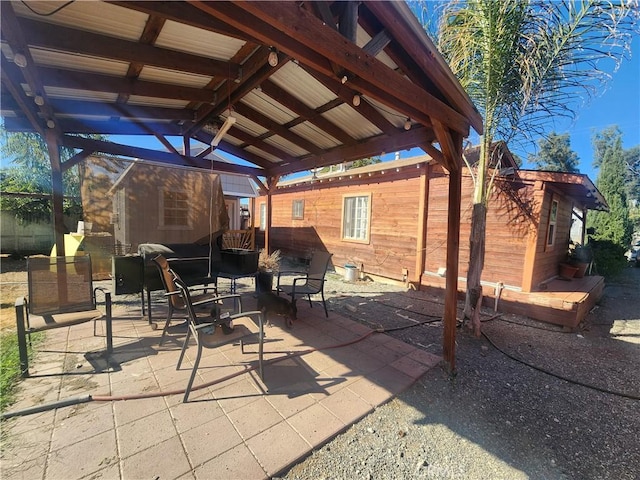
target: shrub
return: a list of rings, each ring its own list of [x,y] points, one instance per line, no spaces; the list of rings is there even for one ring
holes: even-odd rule
[[[602,275],[606,277],[610,277],[619,273],[626,267],[627,263],[625,256],[625,248],[609,240],[593,240],[588,244],[591,246],[598,274]]]

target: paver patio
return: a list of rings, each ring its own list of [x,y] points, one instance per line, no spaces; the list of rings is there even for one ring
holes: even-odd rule
[[[229,478],[268,478],[279,473],[412,384],[416,379],[438,363],[440,358],[331,312],[327,320],[320,304],[311,309],[305,301],[299,301],[298,319],[292,329],[284,329],[282,318],[272,317],[272,326],[266,327],[264,381],[255,372],[258,345],[247,345],[243,354],[238,344],[205,351],[194,385],[204,387],[193,391],[187,404],[182,403],[182,391],[186,386],[196,349],[193,344],[187,351],[187,358],[180,370],[175,370],[185,331],[179,324],[171,328],[170,340],[158,347],[161,330],[152,330],[135,305],[119,306],[117,296],[114,306],[114,352],[109,365],[98,355],[84,354],[89,350],[97,351],[104,348],[104,337],[93,337],[92,323],[50,331],[31,368],[32,376],[22,383],[19,399],[11,411],[79,397],[90,401],[8,419],[2,427],[8,435],[3,441],[2,478],[83,479],[187,478],[192,479]],[[245,308],[251,309],[255,301],[252,295],[245,293]],[[164,312],[156,306],[155,319],[162,319]],[[149,398],[113,400],[149,394]]]

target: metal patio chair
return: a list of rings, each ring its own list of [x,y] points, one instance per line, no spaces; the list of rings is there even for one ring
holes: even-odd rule
[[[27,336],[31,347],[30,337],[32,333],[76,325],[90,321],[94,321],[94,337],[96,333],[96,321],[104,317],[106,324],[106,356],[111,355],[113,348],[112,335],[111,295],[108,290],[100,287],[93,288],[91,262],[90,255],[67,257],[30,257],[27,262],[28,280],[28,296],[16,299],[15,306],[21,376],[29,377]],[[96,292],[104,293],[105,313],[96,308]]]
[[[176,369],[180,369],[185,354],[191,337],[195,338],[197,351],[192,370],[182,402],[187,402],[191,391],[200,362],[204,348],[216,348],[226,344],[238,342],[244,354],[244,339],[258,336],[258,375],[263,379],[263,345],[264,337],[263,314],[259,311],[242,312],[241,296],[237,294],[214,297],[209,300],[212,310],[209,314],[202,312],[198,314],[192,301],[190,288],[171,270],[174,277],[174,282],[184,302],[188,316],[188,329]],[[232,324],[232,331],[228,330]],[[232,304],[230,309],[228,303]]]
[[[167,316],[160,340],[159,345],[162,345],[175,312],[181,312],[185,321],[188,317],[188,312],[184,301],[174,281],[175,272],[170,269],[169,261],[161,254],[152,259],[159,271],[162,282],[166,292],[165,295],[167,298],[169,307]],[[193,307],[210,304],[211,300],[218,296],[215,283],[188,287]]]
[[[290,296],[292,303],[296,303],[296,297],[307,295],[309,303],[312,309],[311,295],[320,293],[326,317],[328,317],[328,313],[324,293],[324,289],[325,277],[332,255],[331,253],[324,251],[316,251],[312,256],[307,272],[285,271],[278,272],[278,277],[276,291],[278,295],[282,292]],[[284,279],[281,277],[293,275],[301,275],[292,279],[292,283],[286,285],[281,283]]]

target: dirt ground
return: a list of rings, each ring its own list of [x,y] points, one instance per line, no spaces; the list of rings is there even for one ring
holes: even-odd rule
[[[26,263],[26,259],[13,259],[3,254],[0,258],[0,330],[11,328],[15,328],[15,312],[14,307],[16,298],[27,294],[27,284]]]

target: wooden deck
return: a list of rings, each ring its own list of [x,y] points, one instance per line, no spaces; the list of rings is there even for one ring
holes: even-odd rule
[[[604,289],[604,277],[598,276],[586,276],[582,278],[575,278],[569,281],[556,279],[546,283],[546,289],[534,292],[520,292],[504,289],[498,302],[498,312],[513,313],[527,316],[534,319],[574,329],[584,320],[586,316],[600,298]],[[495,294],[492,288],[485,287],[484,306],[490,308],[495,307]],[[443,288],[445,284],[435,277],[425,277],[422,282],[428,281],[427,287]],[[459,282],[460,298],[464,298],[464,288],[465,282]]]

